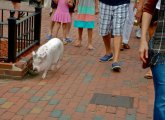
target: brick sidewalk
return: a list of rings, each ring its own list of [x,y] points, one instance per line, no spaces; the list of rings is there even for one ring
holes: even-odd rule
[[[70,44],[66,45],[65,48],[64,59],[60,64],[60,68],[57,72],[51,71],[49,72],[47,78],[44,80],[41,79],[41,75],[35,76],[27,76],[24,80],[20,81],[12,80],[0,80],[0,120],[152,120],[154,95],[153,83],[152,80],[148,80],[143,78],[146,70],[141,69],[141,62],[139,61],[138,54],[139,40],[136,39],[133,33],[130,41],[131,49],[121,52],[122,71],[119,73],[115,73],[111,71],[111,62],[103,63],[98,62],[98,58],[104,54],[104,49],[103,42],[101,38],[98,34],[98,24],[95,30],[94,28],[94,38],[93,36],[95,50],[89,52],[86,48],[87,40],[87,34],[84,30],[83,41],[83,45],[81,48],[77,48]],[[49,26],[50,19],[49,14],[49,10],[43,9],[42,29],[42,33],[41,37],[44,41],[44,37],[48,30]],[[105,101],[111,94],[113,100],[119,97],[126,96],[127,100],[120,101],[114,100],[116,101]],[[0,2],[0,7],[4,7],[11,6],[11,3],[7,2]],[[71,36],[76,39],[77,29],[72,28],[71,32]],[[26,3],[22,3],[22,8],[30,10],[33,9]],[[96,97],[99,93],[101,95]]]

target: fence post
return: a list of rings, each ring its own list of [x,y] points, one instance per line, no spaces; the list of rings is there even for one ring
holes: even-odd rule
[[[16,48],[17,42],[16,44],[17,38],[17,30],[16,19],[13,14],[14,12],[15,11],[10,11],[10,18],[8,18],[8,62],[15,62],[16,60]]]
[[[40,41],[41,27],[41,19],[42,9],[39,5],[38,7],[35,7],[35,14],[36,12],[34,23],[34,40],[37,40],[38,41],[37,45],[40,45]]]

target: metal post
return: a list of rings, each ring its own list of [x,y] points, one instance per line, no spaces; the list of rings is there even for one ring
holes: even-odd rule
[[[41,27],[41,20],[42,8],[40,7],[35,7],[35,13],[38,13],[35,15],[34,26],[34,40],[37,40],[39,42],[36,44],[40,45],[40,41]]]
[[[15,62],[16,60],[16,51],[17,43],[16,45],[17,37],[17,30],[16,19],[13,15],[13,11],[10,11],[10,18],[8,20],[8,62]]]

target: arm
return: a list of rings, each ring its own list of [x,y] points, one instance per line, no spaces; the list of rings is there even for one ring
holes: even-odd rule
[[[98,14],[99,13],[98,6],[98,0],[95,0],[95,13]]]
[[[77,12],[78,8],[79,0],[76,0],[75,8],[74,11]]]
[[[152,14],[150,13],[153,13],[155,9],[156,4],[158,0],[154,0],[148,0],[144,7],[142,19],[142,34],[140,46],[139,53],[140,51],[140,58],[144,63],[148,62],[146,61],[148,58],[148,48],[147,33],[152,17]],[[152,1],[152,5],[151,2],[151,1]]]
[[[146,61],[148,58],[148,48],[147,33],[152,17],[152,15],[146,12],[143,13],[142,22],[142,34],[140,46],[139,53],[140,51],[140,58],[144,63],[148,62]]]
[[[140,0],[135,4],[137,11],[135,16],[139,24],[140,23],[141,23],[142,14],[143,12],[143,8],[145,0]]]

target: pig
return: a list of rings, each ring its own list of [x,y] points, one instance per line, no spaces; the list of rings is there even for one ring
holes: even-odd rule
[[[57,68],[58,62],[62,59],[63,55],[64,48],[63,43],[60,39],[56,38],[53,38],[50,40],[49,41],[38,48],[37,52],[32,51],[33,61],[33,71],[35,71],[37,73],[43,72],[42,78],[45,79],[45,78],[47,74],[48,70],[55,70],[53,69]]]

